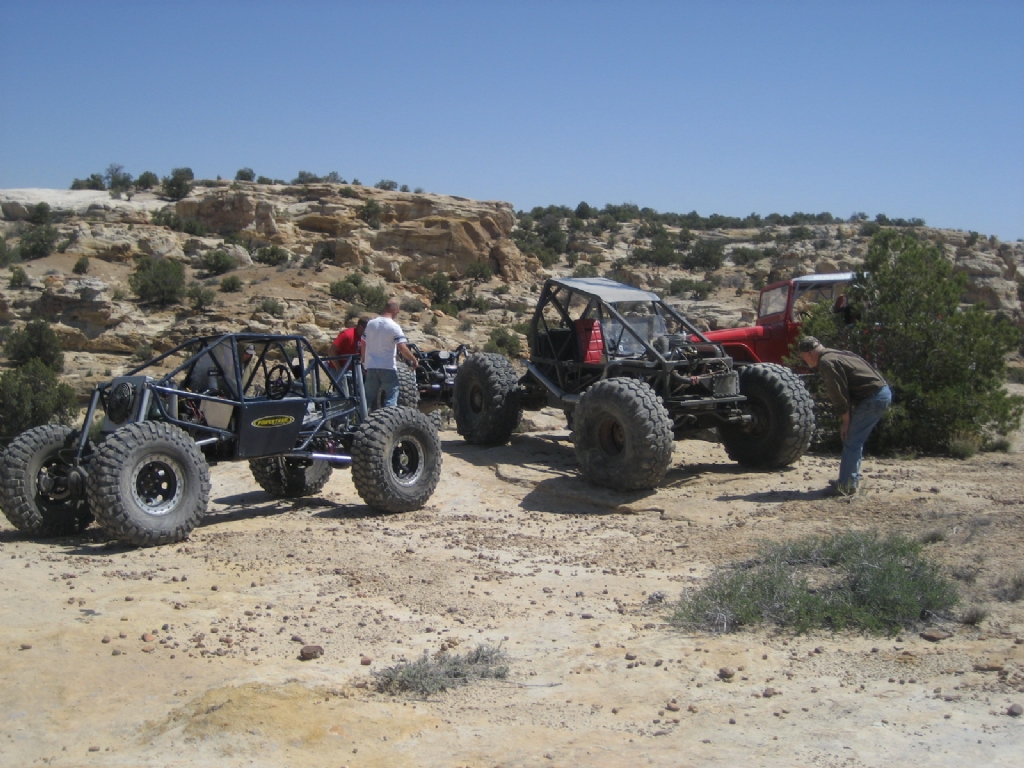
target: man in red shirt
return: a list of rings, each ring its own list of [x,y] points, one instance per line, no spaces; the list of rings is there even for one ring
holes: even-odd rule
[[[360,350],[360,342],[368,321],[367,317],[361,316],[358,320],[356,325],[340,332],[332,343],[332,355],[348,355],[359,354]]]

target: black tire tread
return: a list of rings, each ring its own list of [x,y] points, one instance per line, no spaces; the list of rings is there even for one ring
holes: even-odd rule
[[[442,453],[437,431],[428,416],[409,408],[385,408],[373,412],[357,429],[352,450],[352,472],[353,482],[361,498],[373,509],[388,513],[406,512],[421,508],[430,498],[440,479]],[[413,488],[399,488],[392,482],[391,451],[396,439],[414,431],[425,449],[423,475],[418,485]]]
[[[180,542],[187,538],[206,512],[211,488],[208,466],[202,454],[188,434],[175,426],[161,422],[137,422],[119,429],[99,445],[90,464],[87,492],[91,506],[97,511],[97,521],[112,536],[122,541],[144,547]],[[172,528],[156,528],[143,525],[145,521],[134,518],[120,494],[120,479],[134,451],[148,443],[163,440],[179,449],[198,477],[197,498],[194,507]]]
[[[460,366],[455,383],[453,397],[453,407],[458,433],[470,444],[499,445],[507,443],[522,418],[518,394],[518,376],[507,358],[497,353],[474,353]],[[483,410],[478,413],[473,412],[469,399],[474,385],[480,386],[483,394]]]
[[[34,480],[28,477],[30,461],[41,451],[52,451],[67,444],[69,437],[76,432],[69,427],[60,425],[44,425],[27,430],[13,440],[0,459],[0,501],[4,515],[18,530],[35,537],[45,538],[77,534],[88,526],[93,520],[86,498],[76,500],[64,509],[44,509],[39,507],[34,491]]]
[[[755,436],[741,428],[724,426],[719,429],[723,445],[729,458],[747,467],[770,469],[791,465],[804,455],[810,446],[815,430],[814,402],[811,396],[797,374],[784,366],[772,363],[745,366],[740,371],[740,392],[748,396],[769,400],[774,410],[772,427],[769,433]]]
[[[650,386],[641,381],[625,378],[613,378],[597,382],[582,394],[573,414],[573,439],[582,474],[593,484],[621,491],[652,489],[661,482],[670,464],[674,445],[672,419],[661,400]],[[610,456],[601,449],[594,433],[611,409],[626,431],[626,446],[620,455]]]

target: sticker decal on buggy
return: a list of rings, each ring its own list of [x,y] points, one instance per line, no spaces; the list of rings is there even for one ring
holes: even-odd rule
[[[288,415],[278,415],[276,416],[267,416],[259,418],[251,422],[252,426],[259,428],[269,428],[285,426],[294,422],[295,418]]]

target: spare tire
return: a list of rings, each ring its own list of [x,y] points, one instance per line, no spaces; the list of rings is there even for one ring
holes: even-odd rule
[[[648,384],[634,379],[614,378],[599,381],[586,390],[580,398],[573,415],[573,435],[576,453],[583,475],[594,484],[622,491],[654,488],[661,482],[671,462],[673,447],[673,422],[661,400]]]

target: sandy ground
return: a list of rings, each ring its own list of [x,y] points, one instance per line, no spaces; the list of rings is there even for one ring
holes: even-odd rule
[[[392,517],[373,513],[359,500],[347,471],[336,471],[322,495],[292,503],[273,500],[255,486],[244,463],[215,466],[211,512],[187,543],[142,551],[113,543],[95,526],[76,538],[33,542],[0,519],[0,765],[7,766],[624,766],[737,765],[810,766],[1022,765],[1024,719],[1006,713],[1024,697],[1024,603],[997,602],[992,593],[997,579],[1024,570],[1024,453],[983,453],[970,459],[866,460],[864,491],[854,499],[826,499],[821,490],[836,471],[837,458],[809,455],[785,472],[742,472],[714,443],[680,442],[666,486],[652,493],[617,494],[590,487],[577,476],[568,435],[554,417],[501,448],[473,448],[446,430],[442,481],[427,509]],[[928,555],[960,575],[964,606],[985,605],[991,613],[978,627],[943,622],[951,637],[933,644],[911,631],[895,637],[762,630],[725,635],[685,634],[665,622],[672,600],[719,565],[749,556],[760,540],[869,528],[941,539],[927,546]],[[509,654],[510,675],[423,699],[374,694],[372,672],[447,646],[460,653],[487,641]],[[323,646],[323,657],[301,662],[298,651],[307,643]],[[717,676],[725,665],[737,671],[730,683]]]

